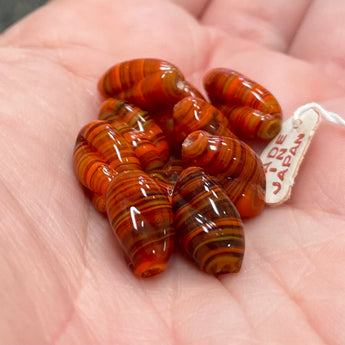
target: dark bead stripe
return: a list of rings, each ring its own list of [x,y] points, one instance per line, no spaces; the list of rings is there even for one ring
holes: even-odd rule
[[[218,178],[230,198],[239,210],[242,217],[248,217],[255,216],[261,212],[265,204],[264,192],[246,194],[246,191],[252,191],[265,185],[265,176],[262,162],[255,152],[246,144],[236,139],[225,137],[214,136],[203,131],[195,131],[187,137],[182,146],[182,156],[183,160],[187,166],[193,165],[202,167],[208,173]],[[244,198],[255,198],[247,201],[248,209],[239,206],[242,202]],[[191,161],[188,157],[193,157]],[[254,205],[252,210],[250,205]]]
[[[147,112],[135,106],[114,98],[109,98],[104,101],[100,108],[99,114],[99,118],[112,123],[116,121],[123,121],[136,130],[144,133],[147,137],[155,146],[162,161],[166,162],[170,156],[168,143],[161,129],[150,117]]]
[[[204,81],[204,85],[211,102],[221,110],[229,121],[229,127],[235,134],[244,139],[253,138],[268,140],[276,136],[280,130],[281,126],[282,110],[276,98],[266,89],[262,86],[237,72],[230,69],[220,68],[215,68],[206,74]]]
[[[125,61],[115,65],[110,68],[102,77],[99,82],[99,90],[103,95],[108,97],[113,95],[133,86],[136,83],[146,77],[159,71],[167,71],[178,70],[175,66],[171,64],[166,61],[157,59],[132,59],[134,60]]]
[[[173,222],[173,213],[168,199],[157,184],[150,176],[139,170],[133,170],[124,172],[116,176],[108,188],[106,199],[106,207],[109,220],[112,226],[113,230],[121,244],[134,270],[140,270],[136,274],[145,276],[146,273],[140,271],[143,263],[152,261],[152,265],[161,267],[165,266],[171,254],[173,246],[173,238],[174,230],[172,226]]]
[[[93,192],[101,194],[105,194],[109,184],[113,177],[115,172],[111,168],[108,164],[105,163],[102,156],[92,149],[84,139],[79,138],[78,143],[75,147],[74,151],[73,160],[74,168],[77,176],[81,184]]]
[[[174,121],[174,131],[176,135],[176,139],[179,143],[183,141],[187,135],[196,130],[204,130],[212,134],[232,137],[236,137],[229,129],[225,127],[224,123],[226,120],[221,112],[205,100],[191,97],[187,97],[178,102],[174,107],[173,115]]]
[[[197,265],[208,273],[215,274],[221,272],[237,272],[241,264],[244,251],[244,241],[243,226],[240,218],[233,204],[213,178],[206,174],[201,168],[191,167],[182,172],[177,182],[174,190],[172,202],[174,213],[174,222],[177,235],[182,246]],[[214,265],[212,265],[212,257],[219,257],[219,251],[226,253],[219,262],[214,261]]]

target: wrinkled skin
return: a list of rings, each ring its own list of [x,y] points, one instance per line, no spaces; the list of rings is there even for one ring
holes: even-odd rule
[[[277,96],[288,118],[296,107],[310,101],[320,102],[323,106],[344,116],[345,102],[345,39],[343,22],[345,13],[345,1],[226,0],[218,1],[178,0],[174,3],[166,0],[135,1],[125,0],[55,0],[11,28],[0,37],[0,114],[1,118],[0,225],[0,293],[1,309],[0,336],[2,344],[117,344],[121,345],[152,344],[270,344],[345,344],[345,280],[344,267],[345,257],[344,128],[323,121],[301,168],[290,200],[280,207],[268,209],[259,217],[245,222],[246,254],[241,273],[217,278],[205,275],[179,255],[175,255],[164,274],[148,280],[138,280],[128,269],[106,219],[97,214],[76,181],[71,164],[71,155],[76,135],[81,126],[94,118],[101,101],[96,89],[96,82],[105,69],[117,62],[131,58],[151,56],[166,59],[179,66],[190,81],[200,87],[202,75],[211,67],[231,67],[262,83]]]

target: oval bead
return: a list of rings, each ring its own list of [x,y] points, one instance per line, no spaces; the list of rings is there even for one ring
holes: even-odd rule
[[[173,196],[172,202],[174,213],[174,221],[177,237],[183,249],[193,260],[200,269],[210,274],[214,274],[235,272],[239,271],[242,263],[244,252],[244,240],[243,225],[240,217],[236,209],[231,201],[214,178],[205,173],[202,168],[194,167],[190,167],[182,172],[176,184]]]
[[[110,97],[123,91],[131,87],[139,81],[149,76],[158,72],[173,71],[178,71],[178,68],[169,62],[160,59],[148,58],[140,58],[121,62],[114,65],[106,71],[99,81],[98,86],[101,93],[104,97]]]
[[[241,74],[233,70],[224,68],[215,68],[208,72],[204,78],[204,85],[207,93],[212,103],[222,111],[228,114],[229,126],[234,133],[240,136],[240,133],[255,133],[255,137],[265,140],[271,139],[279,133],[281,126],[282,110],[276,98],[264,87]],[[238,107],[248,107],[256,110],[251,112],[247,108],[244,110]],[[249,137],[247,134],[244,138]]]
[[[204,130],[212,134],[234,137],[234,135],[227,127],[227,120],[219,110],[209,103],[199,98],[187,97],[178,102],[174,107],[173,117],[174,121],[174,127],[175,137],[177,142],[182,142],[188,134],[196,130]]]
[[[275,137],[279,133],[281,126],[281,118],[274,118],[269,114],[268,114],[247,106],[237,106],[219,105],[218,108],[223,113],[224,117],[228,119],[229,123],[228,125],[238,137],[245,139],[256,139],[269,140]]]
[[[156,109],[163,105],[176,103],[180,99],[184,97],[185,91],[184,76],[175,66],[163,60],[151,59],[137,59],[117,64],[108,70],[99,81],[98,86],[101,93],[106,97],[113,97],[125,100],[138,106],[144,109]]]
[[[130,267],[137,276],[144,277],[149,277],[160,273],[164,271],[173,250],[174,237],[173,218],[172,209],[168,199],[154,180],[144,172],[137,170],[123,172],[116,176],[110,184],[106,197],[106,207],[109,220],[115,234],[123,249]]]
[[[130,88],[124,90],[111,96],[121,99],[123,99],[140,107],[147,110],[156,109],[164,105],[169,104],[173,105],[184,96],[184,83],[182,74],[178,71],[165,71],[163,72],[158,72],[149,76],[139,81]]]
[[[147,112],[122,100],[113,98],[109,98],[104,101],[99,110],[99,118],[110,123],[114,121],[122,120],[135,129],[141,132],[144,132],[147,137],[152,141],[156,148],[162,161],[166,162],[170,156],[169,145],[164,135],[162,130],[150,116]]]
[[[265,188],[266,182],[264,170],[261,160],[253,150],[248,145],[241,141],[233,138],[217,136],[212,135],[204,131],[196,131],[187,136],[182,145],[182,158],[186,166],[198,166],[203,168],[208,173],[217,177],[223,186],[227,194],[237,208],[242,217],[252,217],[261,213],[265,205]]]

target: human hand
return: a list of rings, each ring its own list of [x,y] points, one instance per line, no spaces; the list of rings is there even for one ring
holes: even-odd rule
[[[0,336],[2,344],[213,344],[345,344],[345,335],[342,325],[345,315],[345,279],[343,267],[345,259],[344,206],[344,130],[326,122],[321,124],[296,180],[291,199],[279,208],[267,208],[259,217],[245,221],[246,251],[241,273],[216,277],[205,275],[176,253],[163,274],[148,280],[137,279],[128,269],[107,221],[97,213],[78,185],[72,167],[72,152],[78,129],[87,122],[95,119],[101,100],[96,88],[97,80],[109,66],[124,60],[141,57],[153,57],[165,59],[177,65],[191,82],[200,88],[203,74],[212,67],[232,67],[267,87],[279,100],[287,118],[297,106],[314,100],[333,111],[341,113],[345,106],[343,21],[345,8],[344,3],[295,1],[287,5],[285,1],[208,1],[122,0],[55,0],[8,30],[0,39],[0,79],[1,149],[0,270],[2,278],[0,291],[1,311]]]

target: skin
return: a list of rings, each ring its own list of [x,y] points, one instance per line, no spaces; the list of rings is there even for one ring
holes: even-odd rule
[[[168,344],[241,344],[256,345],[313,344],[345,344],[345,328],[341,326],[345,318],[345,260],[344,169],[344,128],[322,121],[300,170],[290,199],[280,207],[266,209],[261,216],[245,222],[246,252],[241,273],[214,278],[203,273],[176,252],[165,274],[146,280],[137,279],[128,269],[106,219],[97,213],[79,186],[72,170],[71,156],[76,135],[82,125],[95,118],[101,101],[96,88],[97,80],[107,68],[115,63],[132,58],[151,56],[168,60],[177,65],[191,82],[200,88],[202,75],[212,67],[232,67],[266,86],[280,101],[287,119],[296,107],[315,100],[326,108],[342,115],[345,107],[345,38],[343,24],[345,1],[270,0],[260,1],[241,0],[206,1],[166,0],[131,1],[127,0],[55,0],[7,30],[0,38],[0,114],[1,118],[0,223],[0,335],[2,344]]]

